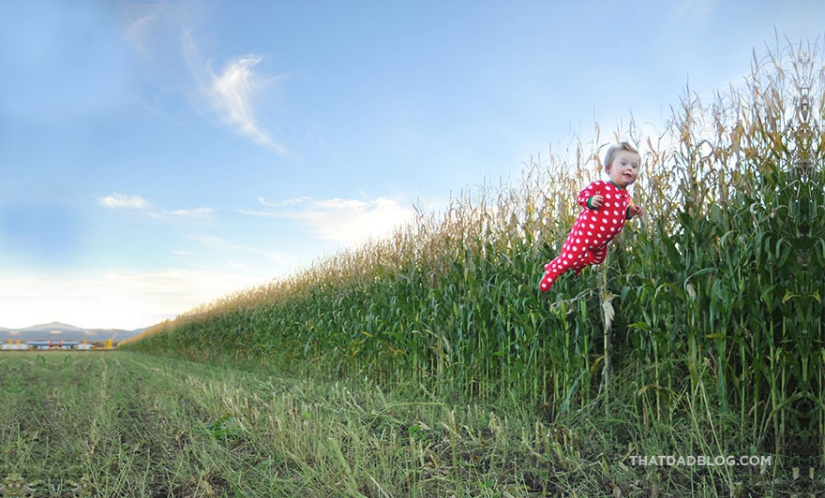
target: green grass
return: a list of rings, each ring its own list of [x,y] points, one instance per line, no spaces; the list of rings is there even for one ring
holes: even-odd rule
[[[382,431],[357,433],[358,441],[373,441],[380,464],[352,449],[356,438],[312,439],[289,474],[313,492],[359,493],[369,496],[500,496],[536,493],[589,496],[620,488],[623,496],[768,496],[772,487],[793,492],[821,491],[825,452],[825,306],[825,75],[822,46],[800,42],[756,58],[747,82],[704,101],[688,89],[661,130],[630,123],[609,139],[579,144],[527,163],[521,183],[485,187],[458,195],[444,213],[425,213],[389,237],[335,254],[288,278],[206,304],[120,345],[121,350],[285,374],[319,388],[364,383],[360,404],[386,398],[391,412],[379,405],[339,413],[339,426],[378,425]],[[648,214],[628,224],[602,265],[586,269],[578,279],[566,274],[546,297],[536,289],[544,263],[555,257],[577,214],[576,193],[600,174],[603,148],[622,138],[639,145],[643,170],[631,194]],[[749,468],[641,468],[627,465],[634,452],[644,455],[770,455],[775,463],[763,473]],[[199,431],[221,439],[239,436],[241,420],[222,412],[203,419]],[[333,390],[324,395],[347,407],[343,394]]]
[[[779,468],[822,467],[825,450],[825,405],[822,401],[825,367],[822,294],[825,285],[825,88],[821,46],[800,43],[755,60],[746,86],[719,94],[706,103],[688,90],[664,130],[642,131],[633,123],[616,135],[640,145],[643,165],[639,181],[631,188],[634,201],[646,208],[646,217],[629,223],[603,265],[586,269],[579,278],[565,275],[546,297],[536,289],[543,264],[556,255],[580,207],[574,202],[578,190],[599,175],[602,148],[615,140],[576,145],[563,156],[556,154],[527,164],[521,183],[461,194],[443,214],[426,213],[390,237],[336,254],[292,277],[221,299],[154,327],[121,348],[195,360],[274,368],[296,376],[333,380],[366,378],[388,390],[412,382],[459,404],[477,402],[492,405],[511,399],[550,420],[581,414],[631,418],[674,428],[687,419],[694,431],[708,430],[715,442],[692,450],[712,449],[723,442],[740,455],[753,451],[776,456]]]
[[[539,417],[514,400],[493,406],[475,403],[457,405],[412,383],[389,392],[368,381],[328,382],[280,378],[264,371],[253,372],[133,353],[5,353],[0,360],[0,496],[201,497],[215,496],[388,497],[524,497],[559,496],[626,496],[787,496],[776,490],[811,493],[823,491],[821,470],[816,471],[818,486],[804,473],[795,481],[791,473],[775,475],[774,467],[633,466],[631,455],[728,455],[706,427],[694,428],[688,418],[673,426],[634,417],[627,406],[628,416],[574,416],[553,420]],[[621,399],[615,408],[622,413]]]

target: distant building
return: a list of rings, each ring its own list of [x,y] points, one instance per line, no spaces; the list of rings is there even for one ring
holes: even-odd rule
[[[31,349],[42,350],[46,350],[51,349],[52,345],[51,341],[28,341],[27,346]]]
[[[30,349],[43,350],[57,349],[64,350],[68,350],[77,349],[80,344],[78,341],[60,341],[56,342],[50,341],[29,341],[27,344]]]
[[[7,343],[2,344],[2,350],[24,350],[28,349],[27,344],[22,343],[19,339],[15,342],[10,338]]]
[[[22,351],[29,350],[75,350],[79,351],[108,350],[113,349],[113,342],[110,338],[104,342],[91,342],[86,340],[78,341],[73,341],[63,340],[59,341],[45,340],[36,340],[23,342],[19,339],[17,340],[9,339],[7,342],[0,344],[0,350],[5,351],[9,351],[18,350]]]

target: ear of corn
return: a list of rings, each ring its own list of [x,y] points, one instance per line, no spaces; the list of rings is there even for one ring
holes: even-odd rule
[[[606,410],[616,398],[629,396],[635,409],[663,423],[673,423],[688,410],[698,419],[724,427],[724,436],[776,454],[800,451],[822,454],[824,360],[822,292],[825,287],[825,209],[823,170],[825,99],[819,47],[802,44],[756,61],[744,88],[733,88],[706,104],[688,90],[664,131],[643,133],[633,122],[615,135],[639,143],[644,167],[632,194],[647,216],[630,222],[603,265],[585,270],[579,278],[564,276],[545,297],[536,290],[543,264],[557,254],[578,212],[576,193],[601,173],[602,142],[572,145],[566,154],[532,158],[518,187],[503,185],[460,194],[440,216],[424,213],[388,238],[331,256],[295,276],[222,299],[156,326],[120,347],[194,359],[248,362],[330,377],[367,377],[378,382],[418,382],[431,389],[489,400],[513,396],[528,404],[544,407],[550,417],[602,403]],[[615,378],[632,379],[620,386]]]

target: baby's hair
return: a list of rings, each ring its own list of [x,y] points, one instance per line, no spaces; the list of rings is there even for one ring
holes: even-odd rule
[[[604,162],[604,167],[606,171],[609,166],[613,161],[617,153],[621,151],[627,151],[639,155],[639,152],[631,145],[628,142],[624,141],[617,144],[612,145],[608,150],[606,154]]]

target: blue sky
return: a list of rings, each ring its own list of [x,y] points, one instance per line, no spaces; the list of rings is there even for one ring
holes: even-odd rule
[[[661,1],[237,1],[36,1],[0,2],[0,302],[0,326],[12,328],[59,320],[83,327],[139,328],[230,293],[299,271],[321,257],[387,231],[411,217],[414,203],[438,211],[459,190],[508,177],[518,182],[523,165],[536,155],[562,149],[575,137],[592,138],[594,121],[610,132],[633,115],[638,123],[664,122],[689,86],[703,95],[741,83],[750,70],[754,50],[760,55],[777,40],[822,42],[825,6],[820,0],[754,1],[691,0]]]

